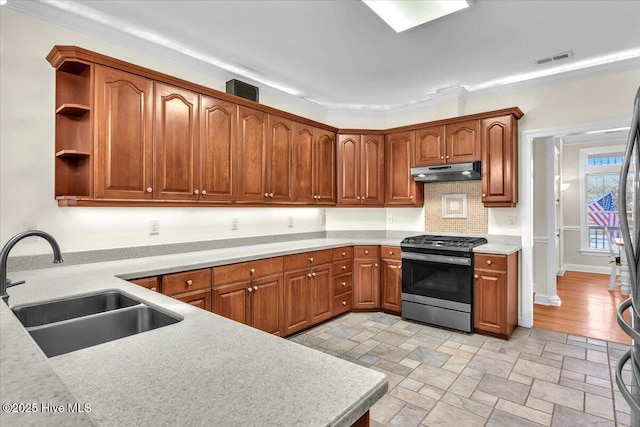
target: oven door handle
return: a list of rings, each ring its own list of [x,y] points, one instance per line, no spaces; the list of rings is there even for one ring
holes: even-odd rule
[[[471,266],[471,258],[463,257],[447,256],[431,254],[427,254],[411,252],[402,252],[401,257],[403,259],[421,261],[433,262],[447,264],[460,265]]]

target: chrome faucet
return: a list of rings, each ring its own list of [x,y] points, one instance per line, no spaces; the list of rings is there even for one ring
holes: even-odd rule
[[[14,246],[21,240],[28,237],[35,236],[41,237],[50,243],[54,253],[54,263],[62,263],[63,261],[59,246],[55,239],[49,234],[45,232],[37,230],[30,230],[18,234],[14,236],[5,244],[0,253],[0,296],[8,306],[9,295],[7,293],[7,288],[24,283],[24,281],[14,282],[7,278],[7,262],[9,253]]]

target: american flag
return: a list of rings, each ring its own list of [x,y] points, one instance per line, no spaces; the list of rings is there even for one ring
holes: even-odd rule
[[[615,208],[612,195],[611,193],[607,193],[606,195],[592,202],[588,206],[588,215],[597,225],[605,227],[619,227],[619,216],[614,212]]]

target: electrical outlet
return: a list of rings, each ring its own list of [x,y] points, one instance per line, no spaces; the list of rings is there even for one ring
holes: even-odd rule
[[[288,219],[288,228],[293,228],[294,224],[294,218],[293,216],[289,216]]]
[[[516,227],[516,220],[517,220],[516,216],[509,216],[508,219],[510,228],[512,228]]]
[[[231,220],[231,230],[238,230],[238,217],[232,217]]]
[[[149,235],[159,235],[159,221],[157,220],[153,220],[149,222],[149,226],[150,224]]]

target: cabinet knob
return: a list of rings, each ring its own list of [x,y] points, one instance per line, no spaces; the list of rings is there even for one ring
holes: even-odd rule
[[[269,193],[264,193],[264,196],[265,198],[269,196]]]
[[[309,274],[308,272],[307,277],[310,278],[312,277],[310,272]]]
[[[360,200],[362,198],[359,196],[357,196],[357,200]]]
[[[410,195],[409,198],[411,200],[413,200],[414,196],[412,195]]]
[[[274,194],[275,193],[269,193],[269,197],[272,198],[273,198]]]
[[[345,265],[344,264],[341,268],[344,270],[346,270],[347,266]]]
[[[253,286],[254,291],[258,291],[258,286]]]
[[[402,268],[401,264],[399,267],[398,265],[398,269],[401,270]]]
[[[487,260],[487,264],[489,265],[493,263],[492,262],[491,260]]]
[[[342,305],[345,306],[346,306],[346,301],[342,301]]]
[[[346,256],[346,252],[342,252],[341,254],[344,258]]]
[[[199,194],[199,190],[197,188],[195,191],[194,189],[194,194],[198,195]]]
[[[314,273],[313,271],[311,274],[312,277],[315,277],[316,275],[315,271]]]
[[[194,282],[190,279],[186,281],[186,285],[189,286],[191,286],[193,283]]]
[[[150,288],[151,291],[157,292],[157,288],[155,287]]]
[[[248,289],[247,287],[247,291],[250,293],[254,292],[253,291],[253,288],[249,287]]]
[[[375,262],[374,267],[376,267],[377,269],[378,265],[377,262],[376,264]]]
[[[203,189],[201,193],[203,194],[201,195],[206,195],[207,193],[207,191]]]
[[[447,154],[446,159],[449,159],[451,157],[448,155]]]
[[[149,193],[152,193],[153,190],[152,187],[149,187],[145,190]]]
[[[346,287],[346,282],[341,282],[341,285],[344,287]]]
[[[249,271],[251,276],[252,275],[255,273],[255,268],[251,268]]]
[[[395,253],[393,251],[389,251],[389,255],[393,255]]]
[[[441,159],[444,160],[444,156],[440,156]]]
[[[474,276],[475,279],[478,279],[478,275],[476,273]]]
[[[309,257],[309,262],[313,262],[314,260],[314,258],[313,257]]]
[[[486,197],[486,194],[484,193],[483,192],[482,197]]]
[[[364,252],[365,255],[368,255],[369,253],[368,249],[367,251],[366,249]]]

